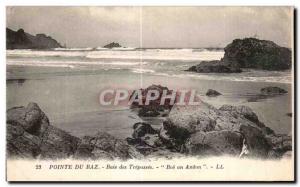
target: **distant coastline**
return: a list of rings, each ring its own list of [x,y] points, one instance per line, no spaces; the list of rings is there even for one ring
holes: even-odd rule
[[[12,30],[8,28],[6,28],[6,49],[45,49],[60,48],[64,48],[61,44],[51,37],[46,35],[47,34],[36,34],[35,36],[25,32],[22,28],[17,31]]]

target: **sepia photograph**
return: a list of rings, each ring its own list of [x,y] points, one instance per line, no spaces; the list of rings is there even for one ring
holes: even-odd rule
[[[7,181],[192,181],[291,181],[295,181],[295,130],[295,100],[294,17],[295,11],[293,6],[6,6],[6,169]]]

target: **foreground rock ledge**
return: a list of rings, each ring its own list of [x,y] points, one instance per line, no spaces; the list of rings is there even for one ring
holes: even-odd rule
[[[174,105],[168,117],[159,129],[152,128],[151,124],[143,123],[137,123],[133,125],[133,135],[125,140],[118,139],[105,132],[98,132],[92,136],[85,136],[82,138],[75,137],[64,131],[49,124],[48,118],[36,103],[30,103],[25,107],[13,107],[7,111],[7,154],[9,158],[54,159],[70,158],[79,159],[136,159],[165,157],[166,158],[180,157],[189,155],[194,156],[217,156],[228,155],[236,157],[273,158],[280,158],[291,153],[292,149],[292,138],[287,135],[279,135],[259,121],[258,117],[249,107],[243,106],[235,106],[225,105],[218,109],[206,103],[202,102],[200,106],[180,106]]]
[[[36,103],[30,103],[25,107],[16,107],[12,108],[7,111],[7,156],[10,158],[31,158],[54,159],[72,158],[81,159],[120,159],[139,158],[140,154],[129,147],[126,141],[118,139],[106,133],[99,132],[92,136],[86,136],[81,139],[77,137],[73,136],[66,132],[49,124],[49,120]]]
[[[248,106],[235,106],[225,105],[218,109],[204,102],[203,102],[198,106],[180,106],[174,105],[166,122],[165,121],[161,130],[164,140],[168,142],[175,149],[182,152],[193,155],[213,156],[218,155],[228,155],[244,157],[273,158],[279,158],[287,151],[292,150],[292,138],[287,135],[276,135],[273,130],[264,125],[258,118],[256,114]],[[280,143],[276,141],[280,139]],[[248,151],[243,152],[243,149]]]

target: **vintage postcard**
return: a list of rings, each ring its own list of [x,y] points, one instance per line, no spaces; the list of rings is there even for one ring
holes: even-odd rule
[[[202,181],[295,181],[294,132],[294,7],[237,7],[212,7],[196,6],[192,7],[152,6],[56,6],[6,6],[6,167],[7,181]]]

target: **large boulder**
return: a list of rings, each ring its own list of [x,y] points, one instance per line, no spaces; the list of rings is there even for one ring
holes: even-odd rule
[[[69,134],[62,130],[50,125],[47,117],[44,113],[39,107],[36,103],[30,103],[25,107],[15,107],[7,110],[7,145],[8,155],[12,157],[18,157],[35,158],[37,157],[54,159],[59,158],[66,158],[74,154],[77,148],[77,145],[80,139]]]
[[[168,93],[165,95],[171,95],[173,94],[174,91],[160,85],[151,85],[145,89],[135,90],[131,95],[129,99],[138,99],[139,96],[138,91],[139,93],[140,91],[141,95],[142,104],[137,101],[132,102],[131,108],[133,109],[137,109],[138,111],[138,115],[141,117],[151,117],[164,116],[168,114],[171,109],[173,105],[170,98],[166,98],[164,103],[161,104],[161,99],[163,95],[163,91],[164,92]],[[145,104],[147,95],[149,91],[155,91],[153,90],[158,91],[159,94],[157,99],[153,100],[150,101],[148,105]],[[174,103],[177,102],[175,98]],[[174,93],[174,94],[178,94],[176,93]]]
[[[90,159],[125,159],[134,158],[139,159],[144,157],[132,147],[128,145],[125,140],[118,139],[106,133],[100,132],[93,136],[86,136],[81,139],[73,136],[62,130],[49,124],[48,118],[36,103],[30,103],[25,107],[15,107],[7,110],[7,154],[9,158],[28,158],[33,159],[37,158],[46,159],[60,159],[67,158]],[[136,125],[136,130],[135,132],[136,136],[140,136],[144,133],[151,133],[153,129],[149,129]]]
[[[265,40],[261,40],[254,38],[246,38],[244,39],[236,39],[225,47],[224,50],[225,51],[224,56],[221,60],[205,61],[200,62],[198,65],[190,67],[187,71],[191,71],[201,73],[237,73],[242,72],[242,68],[248,68],[268,70],[283,70],[290,69],[292,60],[291,50],[287,48],[279,46],[271,41]]]
[[[224,51],[225,51],[224,57],[221,61],[232,63],[236,63],[242,68],[249,68],[269,70],[283,70],[291,68],[291,63],[292,59],[291,54],[291,50],[287,48],[279,46],[271,41],[265,40],[261,40],[254,38],[246,38],[244,39],[236,39],[231,43],[225,47]]]
[[[217,91],[212,89],[208,89],[206,93],[206,96],[213,97],[217,97],[215,96],[223,95]]]
[[[242,151],[242,147],[245,146],[249,157],[264,158],[268,158],[270,154],[280,157],[287,151],[291,149],[291,142],[285,141],[287,145],[282,148],[276,148],[280,142],[273,140],[276,143],[271,143],[270,138],[275,136],[274,131],[260,122],[256,114],[248,106],[235,106],[225,105],[218,109],[202,101],[198,106],[182,106],[174,105],[168,117],[164,122],[160,133],[160,137],[164,143],[181,152],[186,152],[193,155],[197,154],[202,156],[207,155],[220,155],[224,154],[239,155]]]

